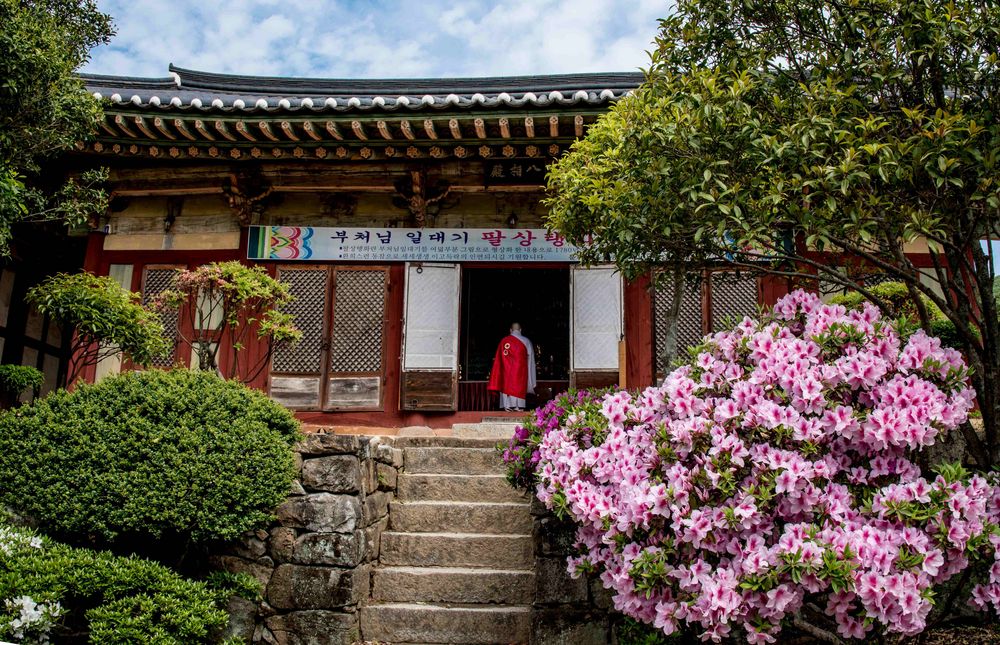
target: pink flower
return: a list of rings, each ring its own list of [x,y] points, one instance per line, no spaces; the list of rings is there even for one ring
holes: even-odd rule
[[[527,468],[537,481],[536,495],[547,507],[560,509],[577,525],[576,553],[569,561],[571,569],[593,568],[611,593],[615,609],[671,634],[686,627],[715,642],[738,634],[751,643],[780,642],[781,625],[800,610],[807,593],[843,638],[863,639],[868,632],[913,635],[924,628],[935,588],[967,567],[974,548],[994,562],[988,582],[974,588],[972,603],[1000,612],[1000,537],[986,533],[1000,522],[1000,487],[991,475],[927,481],[916,464],[918,452],[964,422],[975,401],[961,357],[920,332],[902,346],[898,332],[871,305],[857,311],[823,304],[816,295],[797,290],[782,299],[764,321],[743,320],[736,328],[710,335],[695,359],[670,373],[661,385],[638,394],[578,395],[536,417],[535,430],[520,430],[507,448],[511,464]],[[654,585],[639,585],[642,576],[653,576]]]

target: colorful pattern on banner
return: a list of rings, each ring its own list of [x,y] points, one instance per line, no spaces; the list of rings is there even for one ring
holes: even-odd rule
[[[422,261],[548,262],[574,262],[576,248],[559,235],[542,229],[412,228],[391,228],[254,226],[250,228],[247,258],[253,260],[304,261],[351,261],[355,262]]]

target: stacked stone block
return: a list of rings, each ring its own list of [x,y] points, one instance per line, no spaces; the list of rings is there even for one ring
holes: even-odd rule
[[[231,631],[248,641],[273,645],[308,645],[352,643],[360,641],[359,607],[369,599],[371,570],[378,557],[382,533],[387,526],[389,502],[394,495],[403,452],[378,437],[323,434],[311,434],[296,448],[300,475],[289,498],[276,509],[276,523],[267,531],[258,531],[214,559],[216,565],[228,571],[252,573],[261,583],[264,591],[261,603],[233,599]]]
[[[567,572],[567,557],[572,554],[576,527],[569,522],[561,521],[545,508],[536,498],[532,497],[531,510],[533,521],[535,587],[532,610],[532,628],[531,643],[539,645],[603,645],[613,642],[613,622],[610,617],[611,602],[609,593],[596,579],[590,581],[584,576],[575,579]]]

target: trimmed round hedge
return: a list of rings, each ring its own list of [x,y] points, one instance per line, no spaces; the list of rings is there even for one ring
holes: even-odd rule
[[[164,538],[198,541],[229,539],[269,521],[271,509],[285,498],[294,476],[293,444],[298,437],[298,424],[291,413],[254,390],[211,374],[184,370],[124,373],[95,385],[82,385],[73,392],[59,391],[31,405],[0,415],[0,501],[38,522],[47,531],[75,539],[113,541],[120,536]]]

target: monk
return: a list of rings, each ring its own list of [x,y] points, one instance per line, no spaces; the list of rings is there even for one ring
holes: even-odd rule
[[[536,368],[533,344],[521,332],[521,325],[515,322],[510,325],[510,334],[501,340],[496,351],[487,388],[490,391],[497,391],[500,395],[500,407],[506,411],[516,410],[523,411],[526,406],[526,395],[533,392],[536,385]]]

